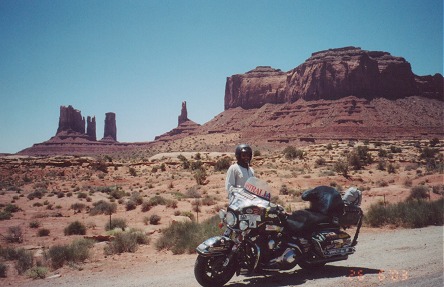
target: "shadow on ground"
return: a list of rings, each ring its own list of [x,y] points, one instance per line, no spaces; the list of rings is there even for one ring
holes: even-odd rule
[[[298,269],[290,271],[270,273],[262,275],[258,275],[247,277],[235,277],[231,280],[236,280],[237,282],[230,282],[225,285],[230,287],[251,286],[258,286],[277,287],[288,286],[301,285],[310,280],[346,277],[355,277],[373,274],[378,274],[381,270],[376,269],[361,267],[326,266],[317,270],[306,270]]]

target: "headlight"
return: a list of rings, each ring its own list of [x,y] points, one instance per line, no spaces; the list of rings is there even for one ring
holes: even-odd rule
[[[249,226],[248,222],[243,220],[239,222],[239,229],[243,231],[245,231]]]
[[[226,214],[225,221],[230,227],[236,226],[234,225],[237,223],[237,219],[235,214],[233,212],[230,211]]]

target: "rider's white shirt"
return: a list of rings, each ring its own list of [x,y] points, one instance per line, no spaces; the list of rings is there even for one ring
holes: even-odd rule
[[[254,176],[254,171],[251,167],[247,168],[242,167],[236,163],[230,166],[227,172],[225,187],[229,197],[229,195],[232,188],[244,187],[245,184],[248,179],[249,178]]]

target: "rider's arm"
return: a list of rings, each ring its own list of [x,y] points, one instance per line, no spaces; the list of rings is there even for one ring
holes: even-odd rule
[[[225,185],[227,193],[229,194],[232,188],[235,187],[236,187],[236,175],[235,170],[236,172],[236,167],[235,165],[231,165],[228,170],[227,172]]]

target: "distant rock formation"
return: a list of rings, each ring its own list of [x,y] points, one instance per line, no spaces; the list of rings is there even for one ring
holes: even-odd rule
[[[178,136],[180,137],[184,137],[193,133],[198,127],[202,126],[187,118],[187,112],[186,101],[183,101],[182,104],[181,114],[178,117],[178,126],[170,131],[163,134],[155,137],[156,142],[157,141],[166,141],[170,140],[172,136],[176,137]]]
[[[86,132],[90,139],[96,141],[96,124],[95,117],[92,117],[92,119],[89,115],[87,118],[87,132]]]
[[[74,109],[70,104],[68,107],[64,106],[61,106],[60,109],[59,124],[55,137],[52,138],[52,140],[58,139],[75,138],[82,139],[90,141],[96,141],[96,130],[95,117],[91,118],[89,115],[87,118],[87,130],[85,134],[85,118],[81,114],[80,110]]]
[[[56,135],[64,132],[69,133],[76,132],[81,134],[85,134],[85,120],[82,116],[80,111],[75,109],[70,105],[68,107],[64,106],[60,106],[60,110],[59,123]]]
[[[115,113],[109,112],[104,115],[106,115],[105,119],[104,128],[104,136],[102,139],[102,141],[117,141],[117,132],[116,121],[116,117]]]
[[[421,96],[436,99],[443,100],[443,87],[444,83],[442,75],[438,74],[431,76],[417,76],[412,72],[410,64],[404,58],[393,56],[386,52],[374,51],[366,51],[356,47],[344,47],[346,48],[331,49],[314,53],[302,64],[286,73],[270,67],[260,67],[241,75],[234,75],[227,78],[225,93],[225,110],[238,107],[246,109],[258,108],[267,103],[277,104],[286,103],[293,103],[299,99],[310,100],[335,100],[349,96],[353,96],[370,100],[383,97],[392,100],[413,96]]]
[[[183,123],[189,120],[187,116],[187,112],[186,101],[183,101],[182,104],[181,114],[178,117],[178,126],[179,126]]]

